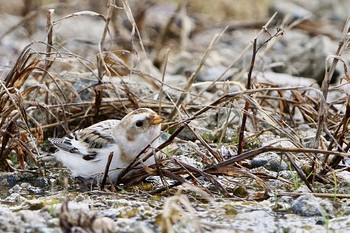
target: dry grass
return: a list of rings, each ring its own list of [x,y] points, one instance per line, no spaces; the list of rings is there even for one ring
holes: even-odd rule
[[[168,86],[160,80],[134,68],[132,61],[121,55],[127,53],[136,54],[138,59],[148,59],[146,50],[156,48],[144,46],[139,28],[127,1],[121,1],[119,13],[124,12],[131,25],[130,36],[133,50],[120,53],[109,50],[106,41],[111,33],[109,28],[113,18],[112,14],[116,9],[113,4],[109,4],[106,15],[93,12],[78,12],[56,21],[48,13],[47,24],[47,33],[48,37],[44,53],[36,50],[33,44],[27,46],[1,84],[0,91],[0,138],[1,142],[0,157],[1,171],[25,170],[30,166],[40,168],[36,160],[37,156],[42,153],[41,146],[47,137],[53,135],[62,136],[74,129],[85,127],[103,119],[121,117],[132,108],[149,107],[158,111],[167,118],[167,129],[172,130],[172,136],[162,145],[154,150],[159,152],[172,143],[183,130],[188,127],[201,144],[202,155],[206,160],[205,168],[201,169],[175,159],[167,159],[130,177],[123,177],[131,169],[131,165],[121,174],[117,184],[132,185],[149,176],[159,175],[165,180],[176,180],[171,186],[164,182],[164,187],[152,192],[159,192],[186,183],[191,183],[211,194],[221,193],[226,196],[231,195],[220,181],[220,176],[234,177],[243,176],[253,180],[258,184],[259,190],[252,198],[261,200],[269,196],[271,191],[265,181],[271,177],[253,173],[241,162],[268,151],[278,152],[286,156],[302,181],[314,192],[314,181],[333,182],[326,175],[337,168],[342,158],[347,156],[350,147],[348,125],[350,114],[350,101],[349,94],[335,102],[326,103],[327,94],[331,91],[341,91],[340,87],[329,87],[329,80],[346,47],[349,48],[350,40],[348,32],[350,27],[349,21],[345,26],[336,56],[328,58],[334,61],[326,74],[321,90],[310,87],[280,87],[263,83],[251,83],[246,89],[233,93],[225,93],[210,103],[196,104],[195,100],[203,93],[193,87],[194,80],[215,43],[220,39],[220,35],[215,36],[195,71],[189,75],[188,82],[183,88]],[[78,17],[82,16],[97,17],[105,22],[105,27],[99,44],[96,62],[84,59],[78,55],[65,50],[53,40],[56,24],[71,17]],[[202,135],[197,134],[190,124],[191,121],[222,110],[235,110],[245,119],[250,121],[256,128],[247,139],[245,121],[241,122],[237,152],[231,159],[225,159],[219,149],[220,145],[206,141]],[[302,140],[293,129],[295,125],[292,116],[295,111],[300,112],[305,122],[318,129],[313,148],[307,148],[303,145]],[[272,144],[264,147],[249,148],[249,137],[258,140],[262,131],[268,131],[293,143],[293,148],[276,147]],[[57,66],[73,62],[91,71],[86,83],[82,74],[76,74],[77,79],[73,81],[52,71]],[[138,96],[123,79],[131,74],[136,76],[153,87],[155,92],[145,96]],[[270,45],[280,34],[273,35],[269,34],[271,18],[256,36],[258,37],[266,33],[269,37],[265,44],[259,45],[254,44],[254,51],[250,71],[254,70],[254,58],[259,55],[259,49]],[[185,206],[185,211],[191,214],[191,208],[186,205],[187,199],[180,195],[166,204],[180,212],[179,205]],[[169,99],[165,87],[181,92],[178,99]],[[305,158],[310,165],[308,170],[299,167],[295,161]],[[241,54],[228,68],[233,66],[253,45],[247,41],[247,47],[243,49]],[[104,76],[121,80],[121,86],[115,86],[112,82],[104,81]],[[342,83],[349,83],[348,67],[344,63],[345,75]],[[205,188],[200,177],[211,184],[213,189]],[[170,217],[165,215],[163,224],[166,229]],[[344,114],[339,110],[338,105],[345,107]],[[80,84],[84,85],[79,91],[75,86]],[[222,84],[216,80],[211,86]],[[166,30],[158,35],[164,37]],[[325,147],[327,139],[331,142]],[[17,161],[10,162],[10,157]],[[156,41],[164,41],[163,37]],[[162,59],[152,59],[157,62]],[[234,141],[229,146],[234,147]]]

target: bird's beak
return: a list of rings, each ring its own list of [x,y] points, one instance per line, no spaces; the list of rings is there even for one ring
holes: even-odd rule
[[[151,122],[153,125],[157,125],[163,122],[164,120],[162,117],[157,114],[156,114],[154,115],[153,116]]]

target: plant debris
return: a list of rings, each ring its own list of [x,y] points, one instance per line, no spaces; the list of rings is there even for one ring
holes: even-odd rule
[[[261,13],[259,21],[237,20],[231,14],[238,14],[230,8],[221,9],[228,21],[209,20],[212,14],[202,15],[206,10],[190,2],[146,1],[143,7],[134,0],[107,1],[105,9],[91,3],[60,3],[46,5],[33,1],[24,1],[25,16],[18,16],[12,25],[5,25],[0,31],[0,55],[15,49],[17,58],[0,58],[1,69],[0,104],[0,183],[8,188],[1,193],[1,205],[18,205],[15,210],[24,211],[27,207],[41,209],[59,204],[61,210],[54,213],[63,232],[117,232],[131,232],[136,229],[156,229],[162,232],[192,232],[185,226],[192,226],[195,232],[206,232],[210,229],[229,230],[233,226],[226,216],[230,216],[254,232],[267,230],[267,226],[252,227],[243,213],[256,212],[251,218],[273,221],[283,212],[290,220],[296,216],[322,217],[323,226],[313,226],[313,230],[338,229],[332,218],[340,218],[350,213],[349,208],[339,202],[348,200],[350,135],[348,130],[350,117],[349,74],[350,20],[338,13],[342,20],[334,21],[316,17],[314,9],[307,4],[302,8],[289,1],[289,9],[279,2],[262,1],[255,11]],[[121,172],[116,182],[110,183],[106,172],[103,182],[87,184],[72,180],[65,170],[49,159],[53,149],[46,138],[64,136],[70,132],[106,119],[121,119],[126,113],[141,107],[151,108],[166,119],[162,129],[162,144],[157,148],[152,148],[143,162],[138,157]],[[88,203],[90,212],[72,213],[68,201]],[[126,217],[147,219],[147,225],[129,225],[124,231],[119,228],[128,221]],[[271,231],[295,231],[299,227],[291,224],[284,228],[281,221]],[[157,156],[157,163],[148,167],[142,163],[151,156]],[[25,47],[18,39],[23,30],[33,40],[25,40]],[[127,201],[135,205],[140,201],[146,205],[127,210]],[[207,2],[205,6],[219,7],[220,3]],[[68,194],[66,198],[54,196],[56,192]],[[306,213],[306,203],[316,208]],[[247,8],[250,1],[237,1]],[[51,197],[51,200],[39,198],[38,194]],[[268,8],[280,11],[269,15]],[[272,216],[267,216],[258,209],[266,210]],[[0,18],[11,17],[1,11]],[[7,225],[0,230],[15,230]],[[42,216],[36,216],[44,222],[50,221]],[[31,198],[41,200],[39,204],[32,202]],[[273,160],[273,168],[265,164]],[[149,205],[156,210],[149,214]],[[139,216],[139,207],[142,213],[150,217]],[[121,202],[111,201],[110,196],[114,197]],[[79,6],[75,12],[70,11],[74,6]],[[309,25],[319,25],[317,30]],[[118,213],[108,213],[107,208]]]

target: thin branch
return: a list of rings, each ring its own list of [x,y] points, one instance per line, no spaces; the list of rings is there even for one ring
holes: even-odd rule
[[[108,157],[107,163],[105,169],[103,178],[101,184],[100,189],[103,190],[107,180],[109,171],[109,168],[113,158],[113,152],[111,152]]]

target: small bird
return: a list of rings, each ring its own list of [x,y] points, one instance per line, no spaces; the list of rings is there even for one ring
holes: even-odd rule
[[[52,155],[59,161],[70,170],[73,177],[77,178],[81,178],[85,180],[93,178],[102,178],[104,174],[108,160],[109,154],[113,151],[113,157],[109,169],[108,175],[111,180],[115,180],[120,172],[132,162],[136,157],[143,150],[149,145],[154,148],[160,144],[159,136],[161,132],[161,123],[165,120],[152,110],[147,108],[140,108],[129,113],[122,120],[106,120],[90,126],[84,129],[78,130],[63,138],[49,138],[49,141],[59,150]],[[144,164],[149,165],[154,164],[154,158],[152,155]]]

